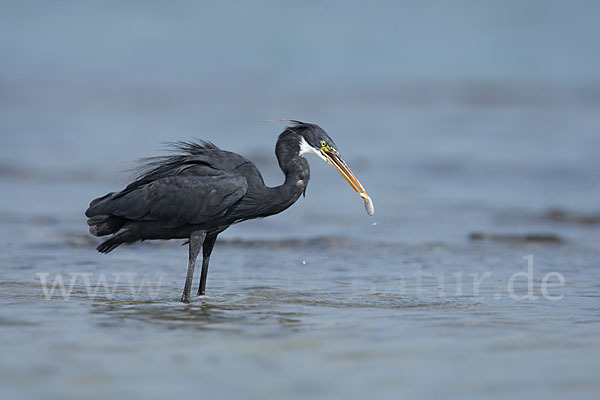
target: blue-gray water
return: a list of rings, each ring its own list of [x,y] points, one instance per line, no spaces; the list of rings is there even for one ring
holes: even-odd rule
[[[597,398],[600,394],[600,160],[600,47],[600,6],[594,1],[418,2],[305,2],[294,5],[273,1],[223,4],[181,2],[2,2],[0,17],[0,368],[0,390],[4,398],[210,397],[279,398],[365,398]],[[331,168],[314,157],[307,196],[281,215],[235,226],[223,234],[211,258],[207,297],[185,306],[179,303],[187,261],[187,248],[164,242],[123,246],[107,256],[93,251],[98,242],[88,234],[83,212],[91,199],[124,186],[134,159],[158,153],[162,141],[202,138],[245,155],[258,164],[270,186],[282,182],[273,152],[275,141],[284,124],[257,121],[291,117],[318,123],[329,132],[375,202],[375,217],[367,217],[360,198]],[[528,262],[532,260],[532,292],[528,292]],[[61,278],[68,293],[50,287]]]

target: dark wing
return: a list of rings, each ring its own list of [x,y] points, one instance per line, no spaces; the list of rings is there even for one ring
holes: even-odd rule
[[[247,159],[235,153],[222,150],[210,142],[200,141],[198,142],[180,142],[170,143],[169,148],[173,151],[179,152],[179,154],[146,158],[142,160],[143,164],[136,168],[137,172],[137,176],[135,180],[126,187],[121,193],[122,195],[138,187],[160,179],[172,176],[186,175],[205,176],[218,176],[226,174],[233,174],[238,175],[234,172],[239,166],[250,162]]]
[[[86,214],[90,215],[112,215],[136,221],[155,221],[165,228],[171,228],[191,224],[202,224],[223,215],[230,207],[243,197],[247,190],[248,185],[246,179],[240,175],[227,175],[214,176],[170,176],[149,182],[100,199],[96,204],[92,203]]]

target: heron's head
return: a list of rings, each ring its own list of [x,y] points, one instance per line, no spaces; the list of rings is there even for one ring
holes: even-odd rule
[[[371,216],[375,213],[373,203],[366,191],[357,178],[343,159],[333,140],[323,129],[314,124],[305,123],[294,121],[298,123],[292,128],[299,139],[299,155],[303,156],[307,154],[312,154],[325,161],[340,173],[342,176],[364,200],[367,213]]]

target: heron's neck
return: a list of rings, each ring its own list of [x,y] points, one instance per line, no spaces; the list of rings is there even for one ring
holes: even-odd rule
[[[276,152],[277,158],[281,169],[285,175],[285,182],[281,185],[270,189],[274,206],[272,212],[277,213],[286,209],[294,203],[303,194],[310,179],[310,170],[309,165],[306,159],[299,155],[299,141],[294,138],[280,138],[277,143]]]

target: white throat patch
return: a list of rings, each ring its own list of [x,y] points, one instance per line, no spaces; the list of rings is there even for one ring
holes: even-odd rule
[[[300,141],[300,147],[299,156],[303,156],[306,154],[311,154],[315,155],[325,161],[327,161],[327,160],[320,150],[316,149],[310,145],[306,142],[305,138],[301,136]]]

